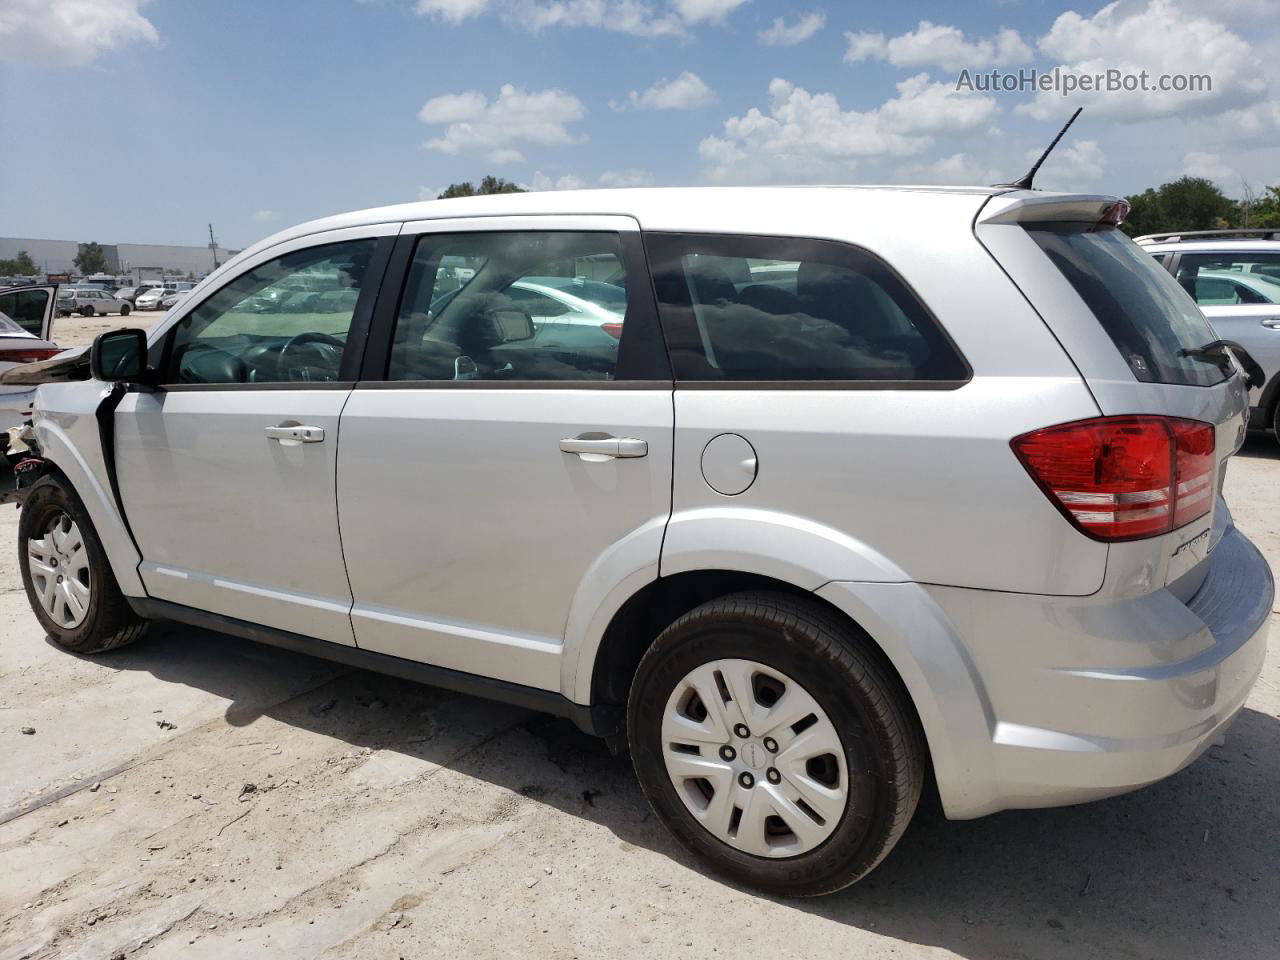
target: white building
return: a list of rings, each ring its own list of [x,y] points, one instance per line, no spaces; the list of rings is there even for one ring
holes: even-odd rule
[[[109,244],[100,242],[107,262],[105,272],[114,275],[129,275],[135,278],[158,278],[165,272],[199,277],[213,270],[215,254],[219,265],[240,251],[220,248],[212,252],[208,246],[141,244]],[[28,238],[0,237],[0,259],[12,259],[25,249],[43,273],[78,273],[73,261],[85,242]]]

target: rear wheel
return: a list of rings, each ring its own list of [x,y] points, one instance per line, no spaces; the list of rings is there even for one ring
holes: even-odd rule
[[[19,565],[31,608],[47,634],[63,647],[79,653],[95,653],[113,649],[141,638],[150,622],[137,616],[119,589],[90,518],[73,489],[59,477],[46,477],[33,486],[23,506],[19,522]]]
[[[782,895],[809,896],[833,892],[860,880],[884,858],[904,831],[917,804],[924,779],[924,744],[913,714],[899,683],[868,645],[871,641],[818,605],[783,594],[745,593],[710,601],[666,628],[641,661],[629,698],[627,726],[637,775],[656,813],[686,846],[733,879]]]
[[[84,305],[79,311],[82,317],[91,317],[95,315],[96,311],[93,305]]]

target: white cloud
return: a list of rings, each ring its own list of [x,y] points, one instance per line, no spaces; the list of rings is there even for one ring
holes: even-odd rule
[[[845,62],[857,62],[870,59],[886,60],[896,66],[910,68],[934,65],[952,71],[1026,63],[1031,59],[1032,50],[1015,29],[1001,28],[994,37],[968,40],[964,32],[955,27],[921,20],[916,30],[888,39],[881,33],[846,33],[848,47],[844,56]]]
[[[419,119],[425,124],[446,126],[442,134],[425,142],[428,149],[448,154],[481,154],[494,164],[511,164],[524,160],[518,145],[552,146],[585,141],[585,135],[576,136],[568,130],[568,125],[583,118],[586,109],[577,97],[558,89],[527,92],[510,84],[504,84],[494,102],[478,91],[442,95],[428,100],[419,111]]]
[[[1074,12],[1061,14],[1037,44],[1041,54],[1057,62],[1065,74],[1101,75],[1110,69],[1134,75],[1146,70],[1154,84],[1162,75],[1208,74],[1212,80],[1212,90],[1195,92],[1102,90],[1078,91],[1065,99],[1054,91],[1040,91],[1032,103],[1019,108],[1040,120],[1061,117],[1065,104],[1088,106],[1088,116],[1133,120],[1211,114],[1257,102],[1265,98],[1268,86],[1261,61],[1244,39],[1195,9],[1175,0],[1148,0],[1144,2],[1111,3],[1090,17]]]
[[[158,46],[159,36],[153,24],[140,13],[138,0],[5,0],[0,6],[0,61],[76,64],[88,63],[102,53],[128,47],[137,42]]]
[[[598,180],[601,185],[607,187],[640,187],[654,185],[654,175],[646,170],[635,168],[606,171],[599,176]]]
[[[661,5],[649,0],[418,0],[415,9],[418,14],[454,24],[489,13],[496,14],[508,24],[534,33],[554,27],[591,28],[638,36],[684,36],[692,25],[720,23],[748,0],[673,0]]]
[[[1059,145],[1050,155],[1036,177],[1036,186],[1041,189],[1052,190],[1097,190],[1103,187],[1103,173],[1106,162],[1104,154],[1096,141],[1084,140],[1068,145]],[[1043,152],[1042,146],[1028,150],[1024,156],[1027,170]],[[1017,171],[1014,175],[1020,175],[1023,171]]]
[[[1230,185],[1233,189],[1240,179],[1239,174],[1217,154],[1207,152],[1191,151],[1184,154],[1183,167],[1186,175],[1208,178],[1221,186]]]
[[[419,15],[436,17],[447,22],[457,24],[468,18],[477,16],[485,12],[489,6],[489,0],[418,0],[414,11]]]
[[[964,152],[957,152],[931,163],[909,166],[903,170],[903,182],[939,185],[961,185],[990,184],[1001,179],[1008,179],[1008,174],[997,170],[990,163]]]
[[[934,134],[971,134],[988,128],[999,110],[993,97],[955,91],[951,84],[931,82],[927,74],[919,74],[897,84],[898,96],[869,111],[844,111],[833,93],[813,94],[783,79],[774,79],[769,85],[770,103],[767,112],[755,107],[724,122],[723,136],[705,138],[698,147],[709,180],[730,182],[768,181],[847,180],[859,160],[916,156],[932,144]]]
[[[269,209],[261,209],[252,214],[252,220],[257,223],[267,223],[275,221],[279,218],[279,212]]]
[[[438,198],[443,189],[441,188],[420,185],[418,189],[418,200],[422,201],[433,200]]]
[[[633,106],[644,109],[669,110],[686,110],[699,108],[715,102],[717,98],[715,92],[697,75],[686,70],[673,80],[662,79],[642,93],[634,90],[628,94],[628,99]]]
[[[672,6],[681,18],[688,23],[709,22],[721,22],[731,13],[749,0],[672,0]]]
[[[800,15],[794,24],[787,25],[783,17],[775,18],[770,28],[759,31],[757,35],[759,43],[764,46],[793,46],[811,38],[826,25],[826,15],[821,10]]]
[[[571,174],[567,174],[555,179],[536,170],[529,185],[529,189],[540,192],[555,190],[566,190],[581,189],[585,184],[581,177]]]

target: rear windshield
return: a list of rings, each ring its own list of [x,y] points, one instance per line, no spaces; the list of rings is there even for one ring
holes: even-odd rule
[[[1217,338],[1199,309],[1167,271],[1116,228],[1075,222],[1029,224],[1025,229],[1054,263],[1099,321],[1139,381],[1168,384],[1206,386],[1220,382],[1227,377],[1217,357],[1185,356],[1182,351],[1203,346]]]

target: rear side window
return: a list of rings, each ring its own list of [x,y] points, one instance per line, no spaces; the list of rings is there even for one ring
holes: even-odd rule
[[[1196,348],[1217,339],[1206,319],[1166,269],[1114,227],[1078,222],[1028,224],[1027,231],[1084,301],[1122,355],[1137,380],[1144,382],[1204,386],[1221,382],[1226,376],[1217,358],[1185,355],[1183,351]]]
[[[1185,253],[1179,259],[1177,269],[1177,281],[1202,306],[1223,306],[1269,304],[1280,304],[1280,253],[1227,252],[1215,253]]]
[[[647,234],[646,244],[675,375],[684,381],[809,381],[954,384],[968,380],[969,368],[918,299],[883,263],[866,253],[840,243],[807,239],[717,235]]]

